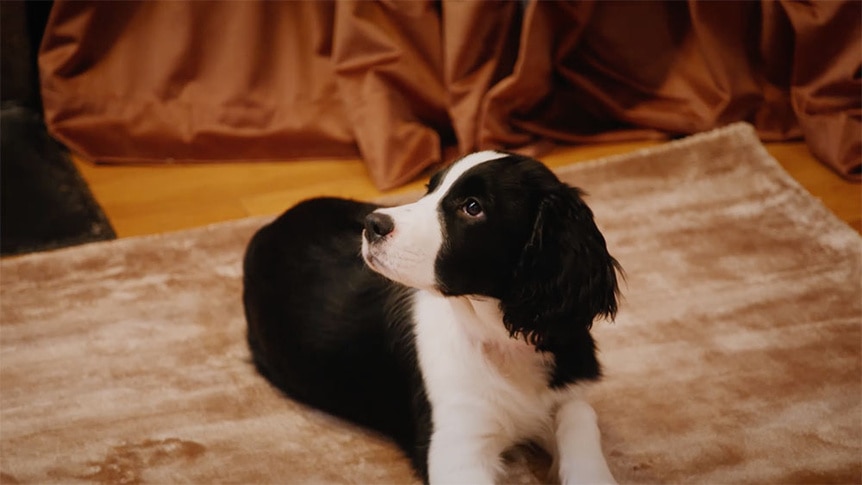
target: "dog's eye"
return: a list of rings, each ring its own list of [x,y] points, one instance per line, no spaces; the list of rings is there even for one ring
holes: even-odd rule
[[[465,202],[461,208],[463,212],[472,217],[477,217],[482,215],[483,211],[482,207],[476,199],[470,198]]]

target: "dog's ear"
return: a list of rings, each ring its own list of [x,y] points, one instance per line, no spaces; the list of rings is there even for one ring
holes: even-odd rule
[[[531,235],[522,252],[509,288],[501,302],[505,325],[511,335],[521,337],[541,350],[568,348],[574,340],[589,338],[589,329],[596,318],[605,317],[612,319],[616,315],[618,290],[617,277],[618,263],[608,252],[604,238],[594,223],[592,212],[582,199],[578,189],[562,185],[541,200]]]

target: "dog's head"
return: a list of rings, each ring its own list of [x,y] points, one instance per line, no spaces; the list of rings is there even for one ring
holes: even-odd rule
[[[507,330],[514,336],[521,336],[540,349],[555,347],[579,336],[599,316],[613,317],[617,308],[617,263],[607,251],[605,241],[579,191],[564,184],[544,165],[529,157],[493,151],[470,154],[433,176],[424,197],[412,204],[376,210],[366,218],[361,252],[369,267],[388,278],[408,286],[434,291],[450,296],[473,295],[498,298]]]

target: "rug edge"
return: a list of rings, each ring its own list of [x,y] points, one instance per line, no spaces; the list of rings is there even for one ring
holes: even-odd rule
[[[805,198],[812,202],[811,207],[813,215],[822,217],[827,224],[835,230],[846,233],[842,236],[854,238],[857,242],[862,243],[862,235],[846,222],[841,219],[823,203],[822,199],[815,196],[810,192],[786,170],[768,151],[761,141],[753,125],[746,122],[736,122],[720,128],[695,134],[682,139],[674,140],[656,146],[639,149],[628,153],[612,155],[598,158],[579,163],[569,164],[554,171],[559,176],[568,175],[586,169],[622,163],[633,157],[648,156],[685,149],[694,144],[712,140],[723,137],[739,137],[745,142],[751,145],[753,149],[759,152],[756,159],[764,170],[768,170],[776,176],[777,180],[798,196]]]

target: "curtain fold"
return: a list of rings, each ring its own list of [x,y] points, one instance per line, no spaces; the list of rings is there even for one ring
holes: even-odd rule
[[[585,143],[673,137],[703,131],[741,120],[751,122],[765,141],[804,139],[816,157],[847,179],[860,180],[862,124],[862,2],[832,2],[640,2],[464,2],[459,0],[302,2],[193,2],[159,1],[84,2],[56,0],[38,56],[46,122],[52,134],[85,157],[101,163],[134,163],[279,160],[361,156],[376,186],[384,190],[407,182],[433,166],[475,149],[503,148],[537,154],[553,143]]]

